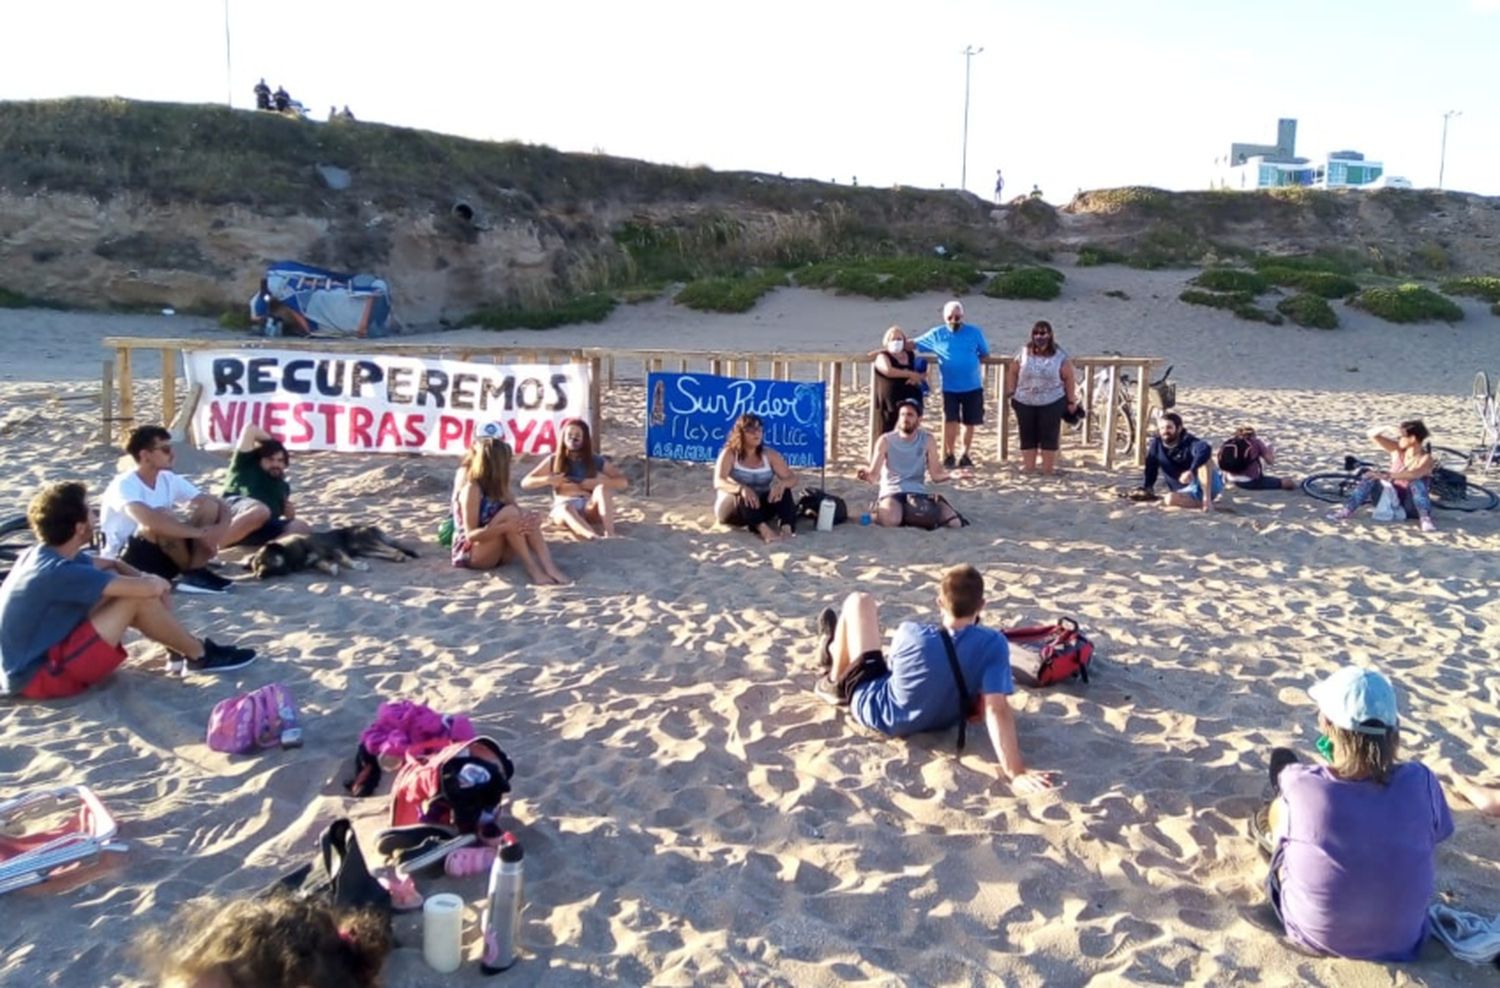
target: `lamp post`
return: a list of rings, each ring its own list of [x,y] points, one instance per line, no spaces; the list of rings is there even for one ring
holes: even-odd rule
[[[966,177],[967,173],[967,144],[971,66],[972,57],[984,51],[983,46],[976,48],[969,44],[962,52],[965,58],[965,75],[962,162],[960,189],[967,191]]]
[[[226,50],[226,79],[227,105],[231,110],[233,106],[233,90],[231,64],[230,17],[230,5],[229,0],[224,0],[224,19]]]
[[[1453,117],[1462,115],[1462,111],[1456,110],[1450,110],[1443,113],[1443,123],[1438,186],[1439,191],[1443,189],[1446,151],[1446,138],[1449,120]]]

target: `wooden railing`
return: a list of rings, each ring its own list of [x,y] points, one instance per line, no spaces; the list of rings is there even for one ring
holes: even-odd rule
[[[872,446],[879,426],[875,405],[873,363],[868,353],[801,352],[786,353],[578,348],[537,348],[434,343],[408,344],[350,340],[301,339],[195,340],[109,336],[101,343],[115,355],[104,363],[101,384],[101,413],[104,442],[112,443],[114,423],[135,424],[137,418],[131,355],[138,350],[160,350],[161,362],[161,423],[171,423],[177,415],[177,365],[181,353],[205,350],[245,350],[266,349],[361,354],[375,353],[498,363],[588,364],[590,368],[590,407],[592,434],[603,439],[602,390],[615,388],[618,370],[639,363],[642,382],[648,372],[670,370],[685,373],[695,370],[754,379],[764,369],[770,379],[793,380],[793,368],[816,369],[816,379],[828,383],[827,460],[838,461],[844,398],[860,387],[858,366],[869,365],[870,419],[868,441]],[[1163,358],[1105,356],[1071,358],[1078,372],[1086,406],[1092,410],[1084,431],[1084,444],[1091,445],[1102,430],[1104,466],[1114,467],[1115,450],[1108,438],[1115,432],[1118,399],[1095,410],[1095,370],[1110,367],[1118,388],[1122,371],[1134,373],[1134,450],[1136,464],[1144,464],[1145,438],[1149,426],[1148,391],[1150,374]],[[1005,382],[1010,355],[984,358],[985,389],[996,401],[997,452],[1001,461],[1009,457],[1011,412]]]

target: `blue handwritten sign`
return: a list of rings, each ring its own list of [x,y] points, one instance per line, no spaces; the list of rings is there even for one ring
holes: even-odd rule
[[[650,373],[647,382],[646,454],[651,458],[707,462],[716,460],[736,419],[743,413],[757,414],[765,423],[764,444],[782,455],[790,467],[821,467],[825,460],[825,384],[743,379],[704,374]]]

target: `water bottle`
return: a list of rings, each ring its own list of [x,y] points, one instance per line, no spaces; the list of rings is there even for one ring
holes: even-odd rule
[[[523,849],[514,836],[507,832],[502,837],[500,849],[490,871],[487,907],[482,921],[483,949],[480,968],[485,975],[496,974],[511,967],[517,958],[521,913],[523,902]]]

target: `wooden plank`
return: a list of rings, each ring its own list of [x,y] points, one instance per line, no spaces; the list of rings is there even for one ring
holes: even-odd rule
[[[119,396],[119,418],[127,423],[128,428],[135,428],[135,417],[131,357],[131,350],[127,348],[117,351],[117,388]]]
[[[611,355],[606,358],[607,376],[607,382],[609,389],[613,390],[616,382],[615,371],[615,358]]]
[[[1086,410],[1083,439],[1085,446],[1090,446],[1094,439],[1096,431],[1094,413],[1094,375],[1092,366],[1085,365],[1078,371],[1084,375],[1083,386],[1084,406]]]
[[[842,381],[841,364],[835,362],[833,366],[833,382],[829,392],[832,398],[828,461],[835,462],[839,459],[839,437],[841,421],[841,386]]]
[[[1006,384],[1007,380],[1007,373],[1003,370],[996,376],[995,391],[997,402],[997,417],[999,425],[998,448],[998,454],[1000,462],[1004,463],[1008,459],[1010,444],[1010,423],[1012,411],[1009,406]]]
[[[679,373],[686,374],[688,371],[688,360],[684,358],[680,360],[680,366]]]
[[[589,419],[590,433],[593,438],[595,454],[602,450],[603,439],[602,426],[603,421],[602,410],[601,376],[600,360],[597,356],[583,362],[589,371],[590,413]]]
[[[1146,449],[1149,438],[1147,430],[1149,426],[1149,410],[1148,405],[1150,365],[1144,362],[1136,365],[1137,382],[1136,409],[1137,422],[1136,427],[1135,459],[1137,467],[1143,467],[1146,461]]]
[[[1105,416],[1103,429],[1104,465],[1105,469],[1111,469],[1114,464],[1113,440],[1117,401],[1116,396],[1120,387],[1119,374],[1118,369],[1114,369],[1109,396],[1105,404]]]
[[[106,360],[102,362],[102,371],[100,401],[101,411],[101,434],[104,445],[111,446],[113,442],[114,394],[114,378],[115,370],[113,361]]]
[[[880,434],[881,422],[876,396],[877,374],[874,363],[869,363],[869,381],[868,386],[869,402],[867,458],[873,457],[875,446]]]
[[[162,424],[170,423],[175,419],[176,405],[176,388],[177,350],[173,348],[162,348],[161,355]]]

